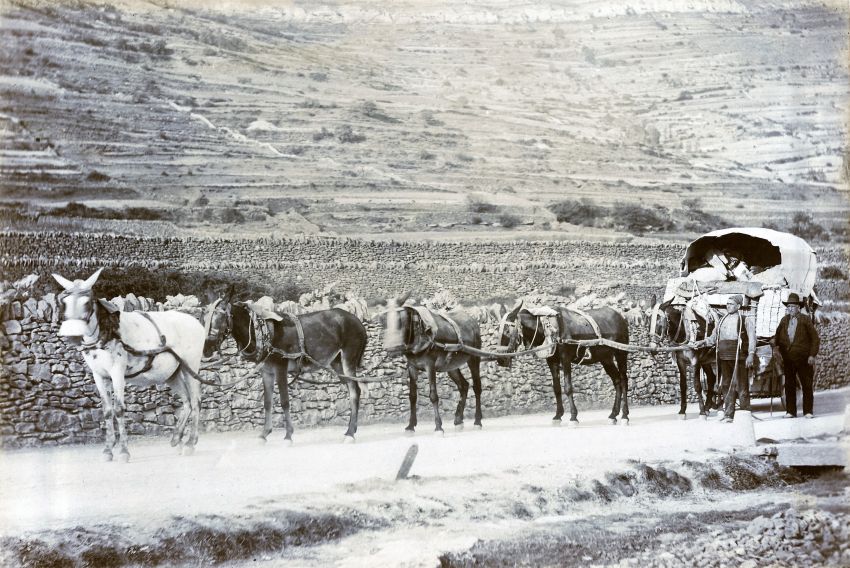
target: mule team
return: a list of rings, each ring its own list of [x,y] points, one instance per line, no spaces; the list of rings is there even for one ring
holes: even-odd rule
[[[203,325],[192,316],[176,311],[156,312],[121,312],[105,300],[95,301],[92,290],[101,270],[84,280],[71,280],[53,274],[64,290],[59,297],[64,306],[64,318],[58,334],[77,343],[90,369],[103,403],[106,432],[105,458],[111,460],[117,442],[121,461],[128,460],[124,391],[126,382],[144,385],[166,383],[184,402],[170,443],[189,455],[197,442],[200,408],[200,378],[198,374],[202,356],[213,356],[227,336],[233,337],[241,357],[262,365],[265,419],[261,436],[264,440],[271,433],[274,385],[278,386],[285,425],[285,440],[291,441],[293,431],[287,375],[315,369],[329,369],[347,384],[350,402],[350,417],[344,440],[353,442],[357,427],[362,378],[356,376],[368,342],[365,327],[356,316],[337,308],[293,316],[265,313],[248,302],[232,302],[232,293],[210,306]],[[504,367],[523,349],[545,353],[556,401],[555,422],[560,422],[565,412],[561,393],[568,397],[570,426],[578,423],[571,372],[572,364],[601,364],[613,382],[615,397],[609,421],[629,423],[627,351],[609,345],[613,343],[628,346],[629,328],[625,317],[618,310],[607,307],[584,311],[561,306],[554,308],[524,308],[521,303],[501,318],[499,352],[491,357]],[[391,301],[381,318],[384,328],[384,348],[388,354],[402,354],[406,359],[409,385],[410,417],[406,430],[412,433],[416,427],[417,381],[420,370],[425,372],[429,385],[429,398],[434,410],[435,431],[443,432],[435,374],[446,372],[461,393],[454,417],[455,427],[462,427],[469,385],[461,370],[467,368],[475,397],[474,426],[482,427],[480,362],[487,353],[481,350],[481,336],[478,321],[461,310],[438,312],[419,306],[403,305],[406,298]],[[609,344],[581,346],[580,341],[606,339]],[[700,412],[706,413],[700,393]],[[686,400],[683,384],[682,413]]]

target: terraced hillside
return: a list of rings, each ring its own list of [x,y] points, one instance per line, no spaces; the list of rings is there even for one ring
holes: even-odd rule
[[[361,0],[338,2],[237,2],[215,9],[202,8],[203,3],[121,0],[111,3],[16,0],[2,4],[3,55],[0,64],[0,187],[6,199],[34,203],[75,200],[98,206],[126,207],[127,203],[179,211],[156,229],[220,234],[222,223],[237,224],[249,232],[334,232],[343,234],[435,230],[491,230],[508,211],[521,229],[566,230],[544,206],[564,198],[588,198],[601,205],[630,202],[688,208],[697,197],[702,207],[736,224],[759,225],[804,210],[828,226],[847,222],[848,7],[843,2],[698,0],[692,2],[571,0],[565,3],[406,1],[383,4]],[[231,219],[208,210],[236,205],[240,216]]]

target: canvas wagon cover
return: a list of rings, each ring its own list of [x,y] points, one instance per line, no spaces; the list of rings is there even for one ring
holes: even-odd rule
[[[710,251],[732,249],[743,253],[743,259],[748,265],[777,266],[787,282],[787,290],[796,292],[804,297],[812,294],[817,272],[817,260],[815,251],[801,238],[791,234],[763,228],[729,228],[708,233],[690,243],[681,261],[682,275],[686,276],[703,265],[706,256]],[[751,280],[758,281],[758,273]]]

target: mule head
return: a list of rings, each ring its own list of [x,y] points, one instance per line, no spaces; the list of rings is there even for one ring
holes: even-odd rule
[[[502,352],[511,353],[515,352],[520,341],[520,323],[518,319],[519,312],[524,302],[520,300],[511,311],[507,312],[501,319],[498,334],[500,338],[500,344],[497,350]],[[510,367],[513,361],[512,357],[496,358],[497,364],[502,367]]]
[[[54,272],[52,276],[63,289],[58,298],[64,306],[62,323],[58,332],[58,336],[76,339],[80,339],[90,331],[90,322],[95,309],[92,289],[103,268],[101,268],[85,280],[78,279],[71,281]]]
[[[205,334],[205,341],[203,351],[203,356],[209,358],[216,352],[220,353],[221,345],[226,337],[231,331],[231,305],[229,301],[219,298],[209,305],[204,316]]]
[[[414,311],[410,308],[402,305],[409,295],[409,293],[398,298],[388,300],[386,312],[380,318],[384,329],[383,336],[383,347],[388,353],[393,354],[404,352],[412,347],[415,339],[414,335]]]

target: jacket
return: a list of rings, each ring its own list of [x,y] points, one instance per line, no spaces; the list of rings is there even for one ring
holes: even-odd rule
[[[820,339],[818,333],[810,317],[803,314],[797,315],[798,321],[795,333],[794,342],[790,342],[788,336],[788,328],[790,316],[786,314],[780,321],[776,330],[775,341],[779,348],[782,355],[794,359],[805,359],[811,356],[815,356],[819,353]]]

